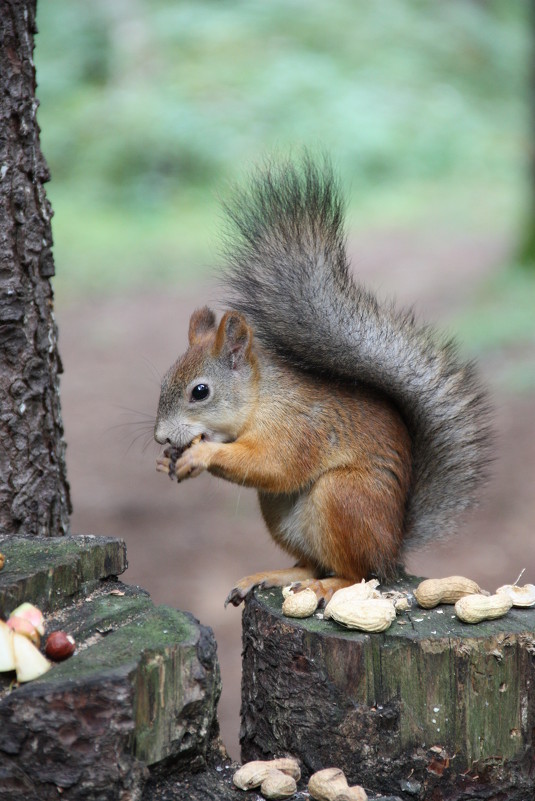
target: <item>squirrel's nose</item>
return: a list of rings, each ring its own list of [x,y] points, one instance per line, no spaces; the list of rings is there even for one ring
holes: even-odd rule
[[[171,444],[169,439],[159,423],[157,423],[154,430],[154,439],[160,444]]]

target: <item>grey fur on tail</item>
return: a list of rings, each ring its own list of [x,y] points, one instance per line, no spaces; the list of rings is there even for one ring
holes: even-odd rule
[[[296,163],[269,164],[254,174],[248,187],[235,190],[225,207],[231,225],[226,242],[227,271],[225,279],[231,291],[231,306],[245,313],[262,345],[294,364],[297,368],[371,385],[390,397],[399,408],[411,433],[413,452],[413,482],[405,516],[406,543],[407,547],[448,534],[455,528],[457,514],[473,505],[477,491],[487,474],[491,443],[488,405],[472,363],[461,360],[455,344],[416,322],[412,312],[400,311],[390,304],[380,304],[373,295],[355,283],[349,273],[344,230],[344,200],[327,159],[316,165],[308,155]]]

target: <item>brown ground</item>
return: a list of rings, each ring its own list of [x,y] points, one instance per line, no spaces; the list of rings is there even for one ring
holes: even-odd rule
[[[220,714],[224,739],[233,756],[238,756],[239,690],[241,655],[239,610],[222,607],[228,590],[239,576],[261,569],[289,565],[289,559],[272,544],[261,521],[254,493],[204,475],[178,487],[153,469],[159,449],[150,439],[160,376],[184,347],[188,316],[195,306],[214,301],[214,288],[192,287],[158,294],[145,293],[120,298],[88,300],[57,308],[61,352],[65,368],[61,390],[68,451],[67,457],[74,507],[72,531],[125,537],[130,566],[125,579],[149,590],[156,601],[192,611],[202,622],[213,627],[218,641],[223,680]],[[514,581],[522,568],[527,568],[525,580],[535,582],[533,467],[535,463],[534,396],[516,396],[502,389],[494,392],[498,435],[495,475],[482,509],[463,526],[461,537],[447,546],[434,547],[409,559],[408,568],[421,575],[466,574],[490,589]],[[416,239],[406,234],[386,231],[353,241],[354,262],[363,281],[385,295],[396,296],[402,304],[414,304],[429,321],[445,321],[463,306],[503,255],[503,242],[429,235]],[[492,383],[504,364],[516,358],[510,351],[492,354],[481,367]]]

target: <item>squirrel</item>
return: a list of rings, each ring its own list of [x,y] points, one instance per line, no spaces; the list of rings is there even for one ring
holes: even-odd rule
[[[269,163],[254,173],[248,187],[235,189],[225,207],[231,230],[225,241],[226,268],[224,276],[229,308],[219,321],[207,306],[194,312],[189,323],[189,347],[163,378],[155,427],[155,441],[168,446],[156,468],[180,481],[207,472],[235,483],[257,489],[262,515],[273,539],[296,559],[296,567],[254,574],[238,581],[226,600],[237,606],[255,586],[311,586],[325,602],[335,590],[374,575],[384,580],[394,577],[406,550],[453,532],[458,514],[473,505],[479,488],[487,474],[491,442],[488,404],[472,363],[461,360],[456,345],[416,322],[414,314],[380,302],[351,277],[346,249],[343,196],[328,159],[318,164],[307,154],[299,162]]]

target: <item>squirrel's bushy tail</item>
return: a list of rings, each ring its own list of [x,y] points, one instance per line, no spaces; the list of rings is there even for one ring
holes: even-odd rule
[[[473,504],[475,493],[485,476],[489,458],[489,426],[487,405],[472,364],[461,360],[454,342],[441,340],[429,327],[418,325],[412,312],[401,311],[388,304],[379,304],[374,296],[354,282],[349,272],[344,229],[344,204],[331,168],[326,159],[318,167],[308,155],[296,164],[289,162],[266,166],[253,175],[248,188],[235,190],[225,208],[232,226],[226,243],[227,281],[231,289],[231,306],[243,312],[250,320],[261,344],[299,367],[375,387],[396,402],[411,433],[413,453],[413,483],[406,514],[406,542],[408,546],[449,533],[454,529],[456,515]]]

